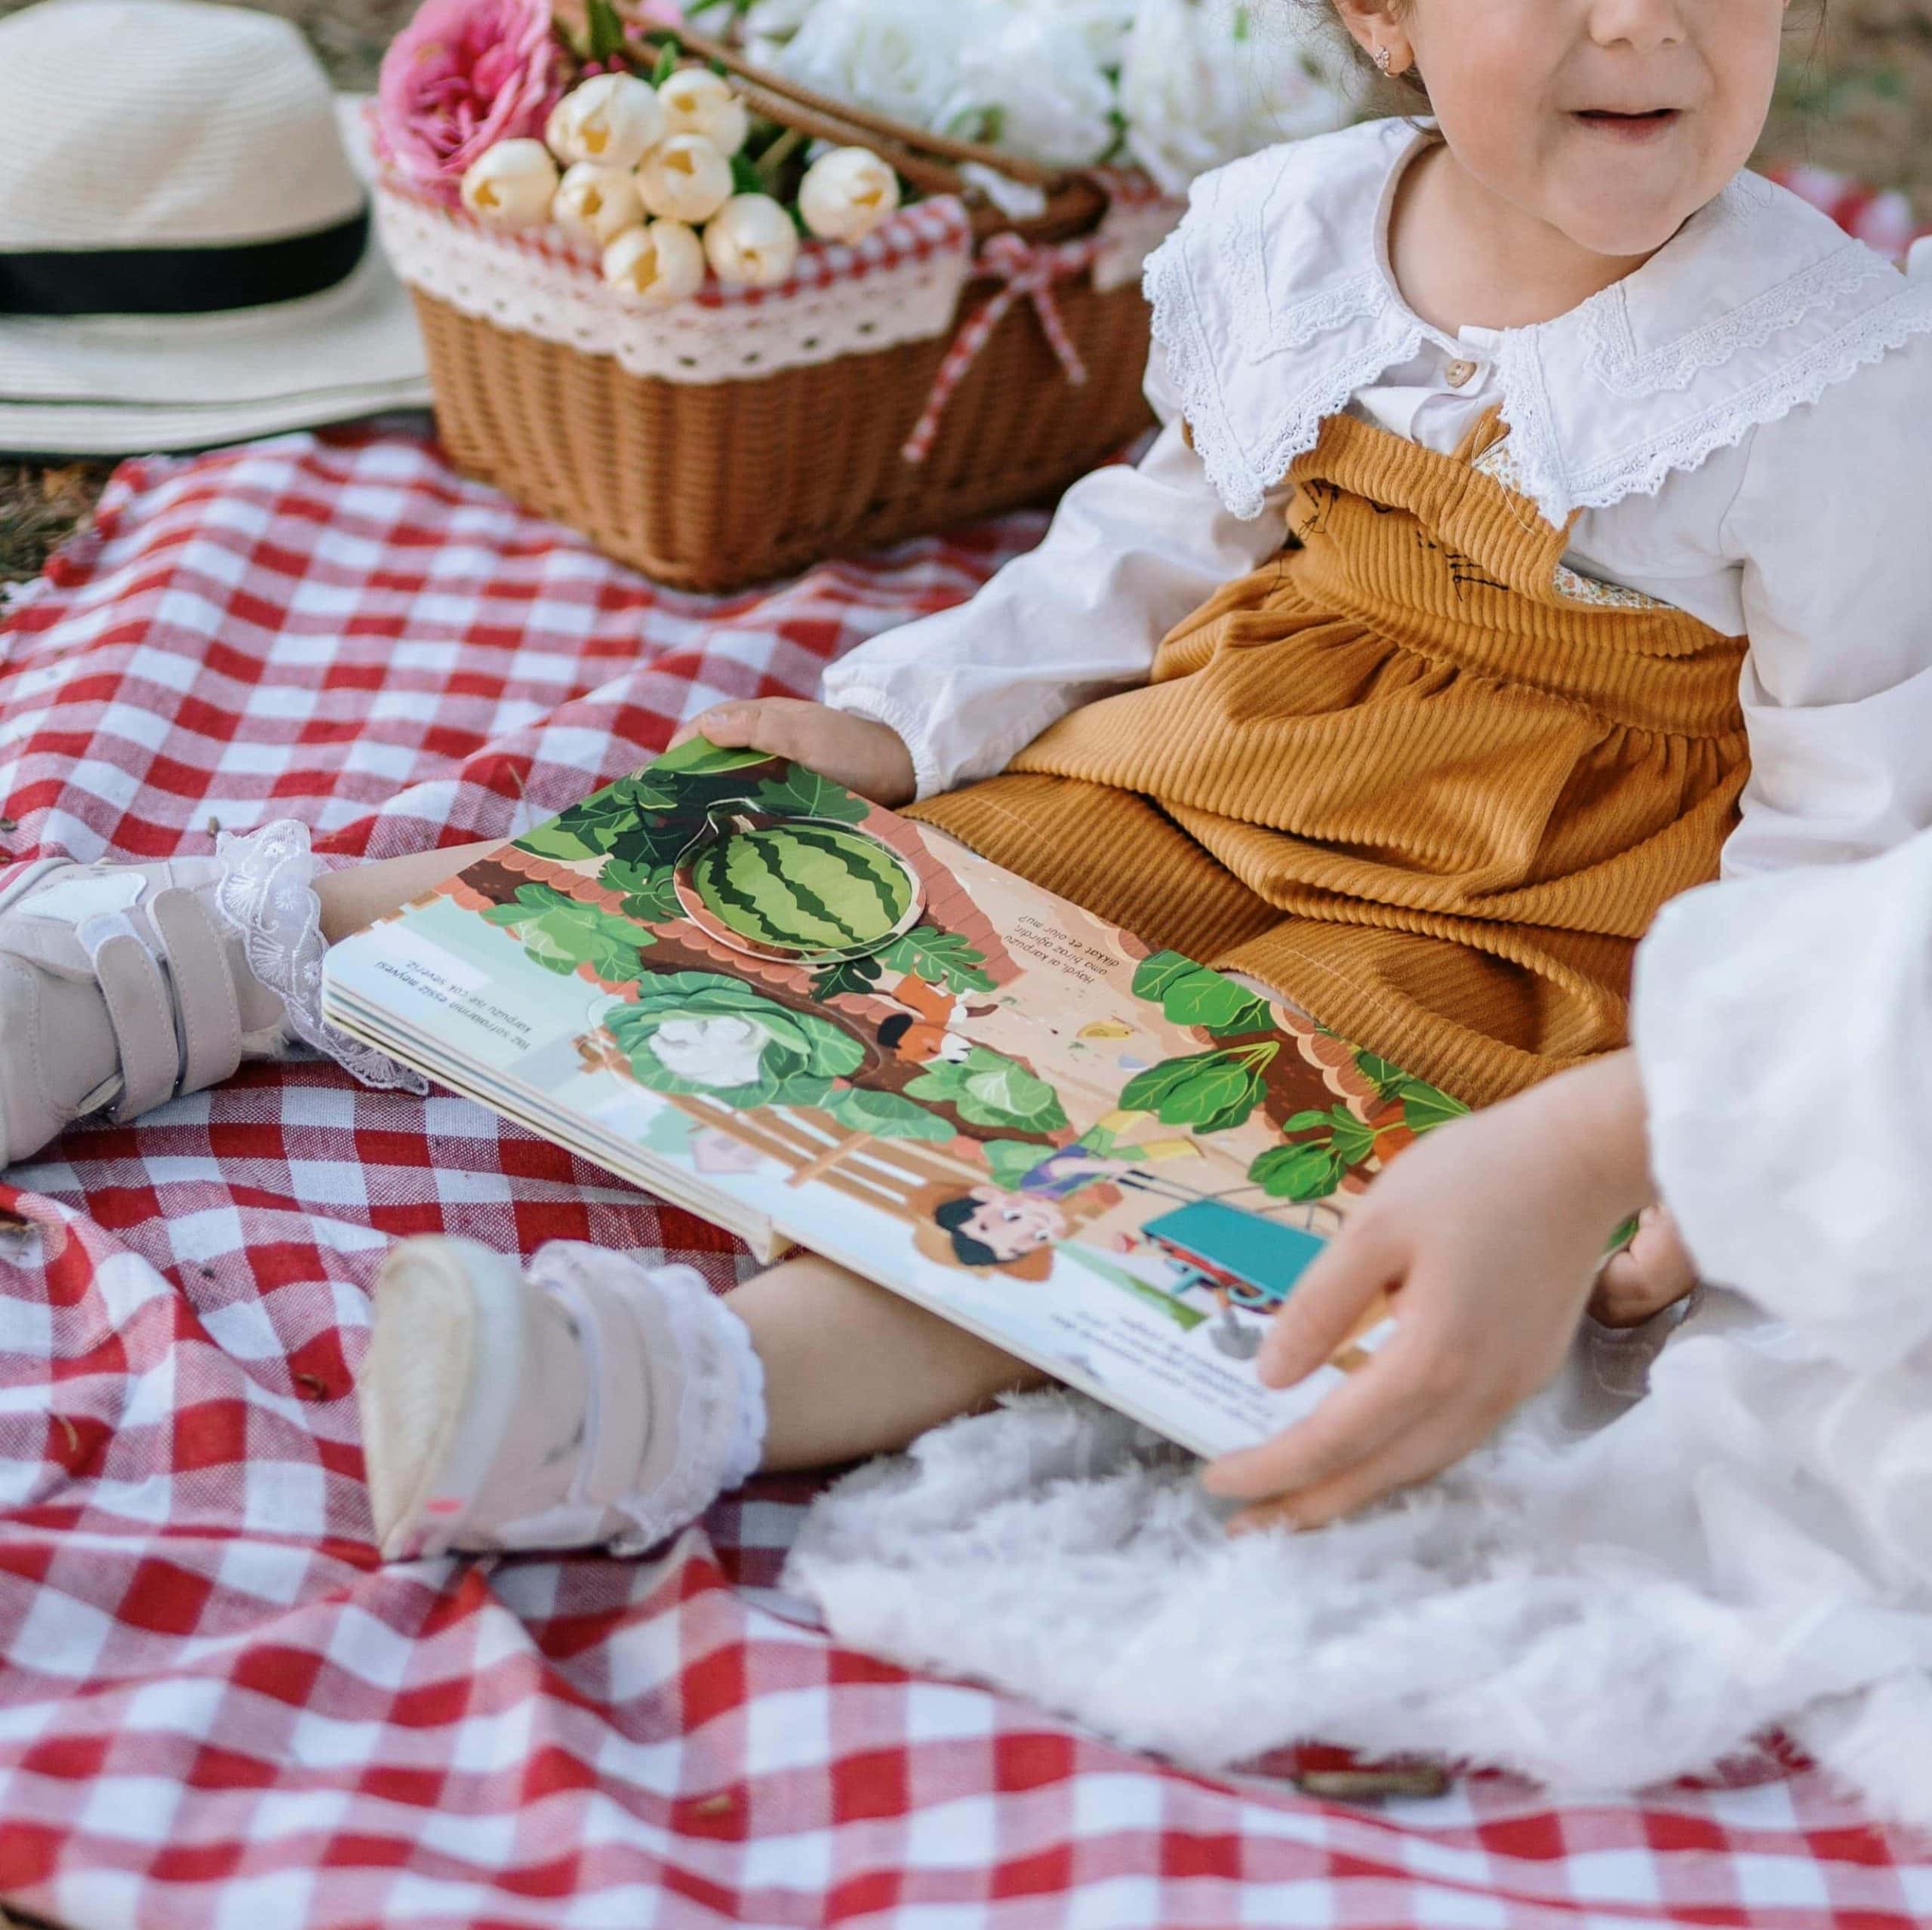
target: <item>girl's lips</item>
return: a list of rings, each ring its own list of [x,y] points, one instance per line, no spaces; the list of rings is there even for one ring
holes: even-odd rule
[[[1622,143],[1636,144],[1657,138],[1672,128],[1681,118],[1682,110],[1662,109],[1638,113],[1622,113],[1606,110],[1581,110],[1572,117],[1584,128]]]

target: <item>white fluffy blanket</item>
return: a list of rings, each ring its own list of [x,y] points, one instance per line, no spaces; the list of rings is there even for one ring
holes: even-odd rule
[[[916,1667],[980,1679],[1026,1695],[1116,1738],[1205,1767],[1228,1766],[1303,1738],[1508,1767],[1566,1790],[1628,1789],[1734,1760],[1778,1724],[1889,1818],[1932,1827],[1932,1360],[1860,1373],[1826,1357],[1732,1294],[1709,1292],[1651,1363],[1596,1332],[1580,1342],[1569,1375],[1462,1468],[1365,1516],[1313,1534],[1226,1538],[1184,1455],[1078,1396],[1037,1395],[928,1434],[904,1456],[861,1468],[817,1502],[791,1560],[787,1583],[815,1600],[840,1640]]]

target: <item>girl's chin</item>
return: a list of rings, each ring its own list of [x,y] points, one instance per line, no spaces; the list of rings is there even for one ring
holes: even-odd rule
[[[1626,195],[1605,204],[1599,191],[1572,202],[1556,217],[1553,224],[1579,247],[1613,260],[1626,261],[1650,256],[1666,244],[1700,204],[1680,195],[1638,200]]]

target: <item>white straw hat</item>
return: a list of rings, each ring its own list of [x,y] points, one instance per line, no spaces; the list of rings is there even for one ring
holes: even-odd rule
[[[199,447],[427,401],[423,350],[408,301],[373,238],[365,183],[370,167],[357,102],[337,99],[300,33],[281,19],[200,0],[46,0],[0,22],[0,450],[44,453],[109,453]]]

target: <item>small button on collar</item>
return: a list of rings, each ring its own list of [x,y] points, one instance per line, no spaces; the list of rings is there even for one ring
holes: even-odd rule
[[[1479,364],[1473,361],[1458,359],[1448,362],[1444,371],[1444,378],[1450,386],[1459,389],[1466,386],[1478,371]]]

